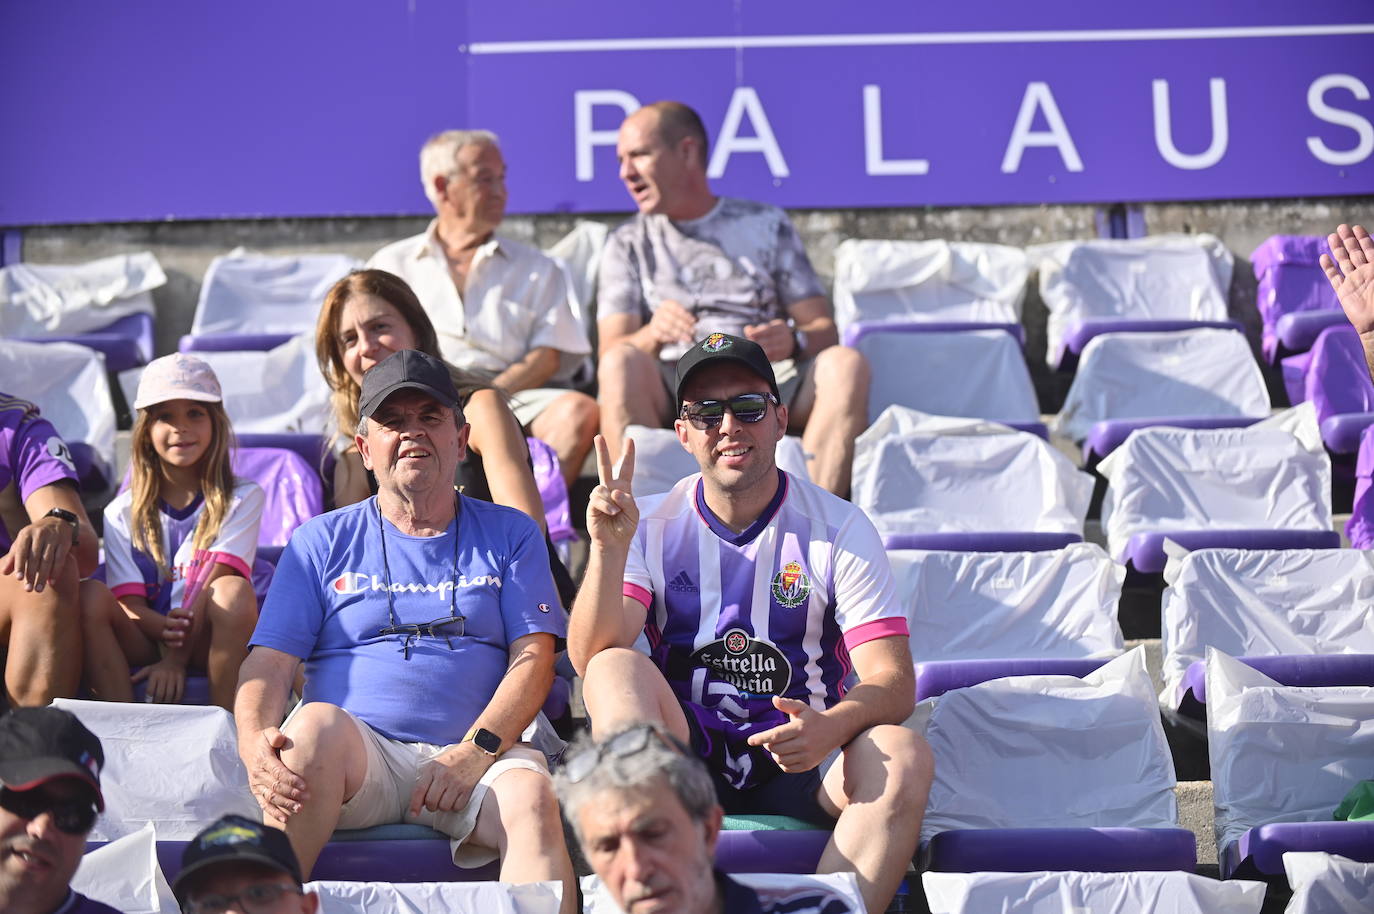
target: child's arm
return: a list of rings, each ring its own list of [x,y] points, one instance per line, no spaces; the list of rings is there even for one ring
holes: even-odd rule
[[[184,691],[187,666],[197,643],[205,629],[205,607],[209,598],[211,583],[221,577],[240,574],[237,570],[223,563],[213,563],[203,577],[198,577],[199,586],[195,589],[190,604],[171,610],[166,618],[166,626],[161,641],[162,656],[159,661],[142,669],[131,678],[134,683],[148,679],[147,694],[153,702],[180,703]]]

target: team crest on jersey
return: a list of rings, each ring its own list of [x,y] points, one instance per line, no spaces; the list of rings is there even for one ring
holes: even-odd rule
[[[711,334],[702,342],[701,347],[703,351],[714,353],[730,347],[731,342],[724,334],[716,332]]]
[[[800,563],[791,560],[772,578],[771,591],[774,599],[784,607],[795,608],[805,602],[812,589],[811,581]]]

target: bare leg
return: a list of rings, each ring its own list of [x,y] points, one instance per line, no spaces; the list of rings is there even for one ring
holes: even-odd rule
[[[598,372],[601,435],[605,437],[613,460],[618,460],[623,451],[625,427],[633,423],[652,428],[659,427],[668,411],[669,403],[657,359],[628,344],[623,344],[604,353],[599,361]]]
[[[119,604],[104,583],[96,580],[88,580],[80,583],[80,597],[85,658],[84,681],[96,698],[103,700],[128,702],[133,700],[133,690],[130,678],[130,664],[144,665],[158,660],[158,647],[148,639]]]
[[[832,346],[822,351],[815,359],[789,414],[790,431],[802,430],[803,448],[808,457],[811,480],[831,492],[845,498],[849,496],[855,438],[869,425],[867,416],[871,371],[868,361],[858,350],[843,346]]]
[[[924,738],[901,726],[881,725],[862,732],[844,750],[842,758],[827,772],[819,796],[822,806],[839,818],[818,865],[818,873],[855,872],[868,911],[886,911],[918,847],[921,824],[934,771],[934,759]]]
[[[0,638],[7,647],[4,675],[7,698],[11,706],[45,706],[55,697],[73,697],[80,682],[83,653],[79,583],[75,560],[69,557],[52,585],[39,592],[27,592],[15,577],[0,577]]]
[[[204,663],[208,678],[211,701],[232,713],[240,666],[247,655],[247,645],[258,619],[257,600],[250,581],[237,575],[219,577],[210,584],[208,598],[204,605],[208,650]]]
[[[517,884],[541,881],[560,881],[563,885],[562,914],[574,914],[578,909],[573,869],[565,843],[558,805],[549,778],[526,769],[515,769],[502,774],[491,785],[483,800],[471,839],[480,846],[497,848],[501,858],[500,881]]]
[[[647,722],[661,724],[674,736],[686,744],[690,739],[686,720],[680,705],[658,668],[644,655],[632,649],[611,648],[600,651],[588,661],[583,678],[583,695],[588,717],[592,723],[594,738],[601,739],[634,724]]]
[[[284,829],[299,859],[303,873],[307,879],[320,853],[336,827],[343,803],[352,797],[362,785],[366,774],[366,751],[358,727],[348,714],[336,706],[315,701],[304,706],[291,721],[285,731],[289,741],[281,753],[281,762],[303,778],[308,786],[309,800],[283,824],[272,820],[267,823]]]
[[[596,401],[587,395],[576,391],[570,391],[551,402],[528,426],[529,433],[550,445],[557,453],[565,482],[570,489],[580,475],[598,428],[600,415]]]

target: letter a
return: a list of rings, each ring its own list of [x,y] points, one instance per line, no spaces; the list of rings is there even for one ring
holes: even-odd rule
[[[733,93],[719,136],[712,153],[707,175],[713,179],[723,176],[729,156],[736,152],[761,152],[773,177],[787,177],[790,173],[756,91],[750,87],[737,87]],[[738,133],[746,111],[756,133],[755,137],[739,137]]]
[[[1058,149],[1068,171],[1080,172],[1085,169],[1047,83],[1041,82],[1031,82],[1027,86],[1013,131],[1001,167],[1002,173],[1014,173],[1019,171],[1022,154],[1027,147],[1054,147]],[[1031,130],[1037,110],[1042,110],[1049,130],[1043,131]]]

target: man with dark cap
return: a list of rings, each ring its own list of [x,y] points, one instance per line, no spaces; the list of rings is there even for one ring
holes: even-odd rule
[[[282,556],[240,675],[235,711],[241,755],[268,824],[284,828],[307,876],[334,830],[400,822],[425,824],[451,836],[456,864],[473,867],[500,857],[502,882],[564,881],[565,910],[572,911],[577,892],[544,756],[520,741],[549,693],[556,642],[565,632],[543,538],[533,520],[519,511],[461,496],[451,484],[469,433],[447,366],[425,353],[402,349],[369,370],[362,378],[357,448],[378,482],[379,495],[311,520],[296,531]],[[278,730],[298,665],[304,660],[306,675],[302,704]]]
[[[14,709],[0,719],[0,835],[0,911],[13,914],[116,914],[117,910],[73,891],[69,884],[84,854],[86,838],[104,804],[99,781],[105,757],[99,740],[71,714],[53,707]]]
[[[196,835],[184,851],[181,869],[171,888],[184,914],[314,914],[320,905],[318,895],[304,891],[300,865],[284,832],[236,815],[225,815]]]

